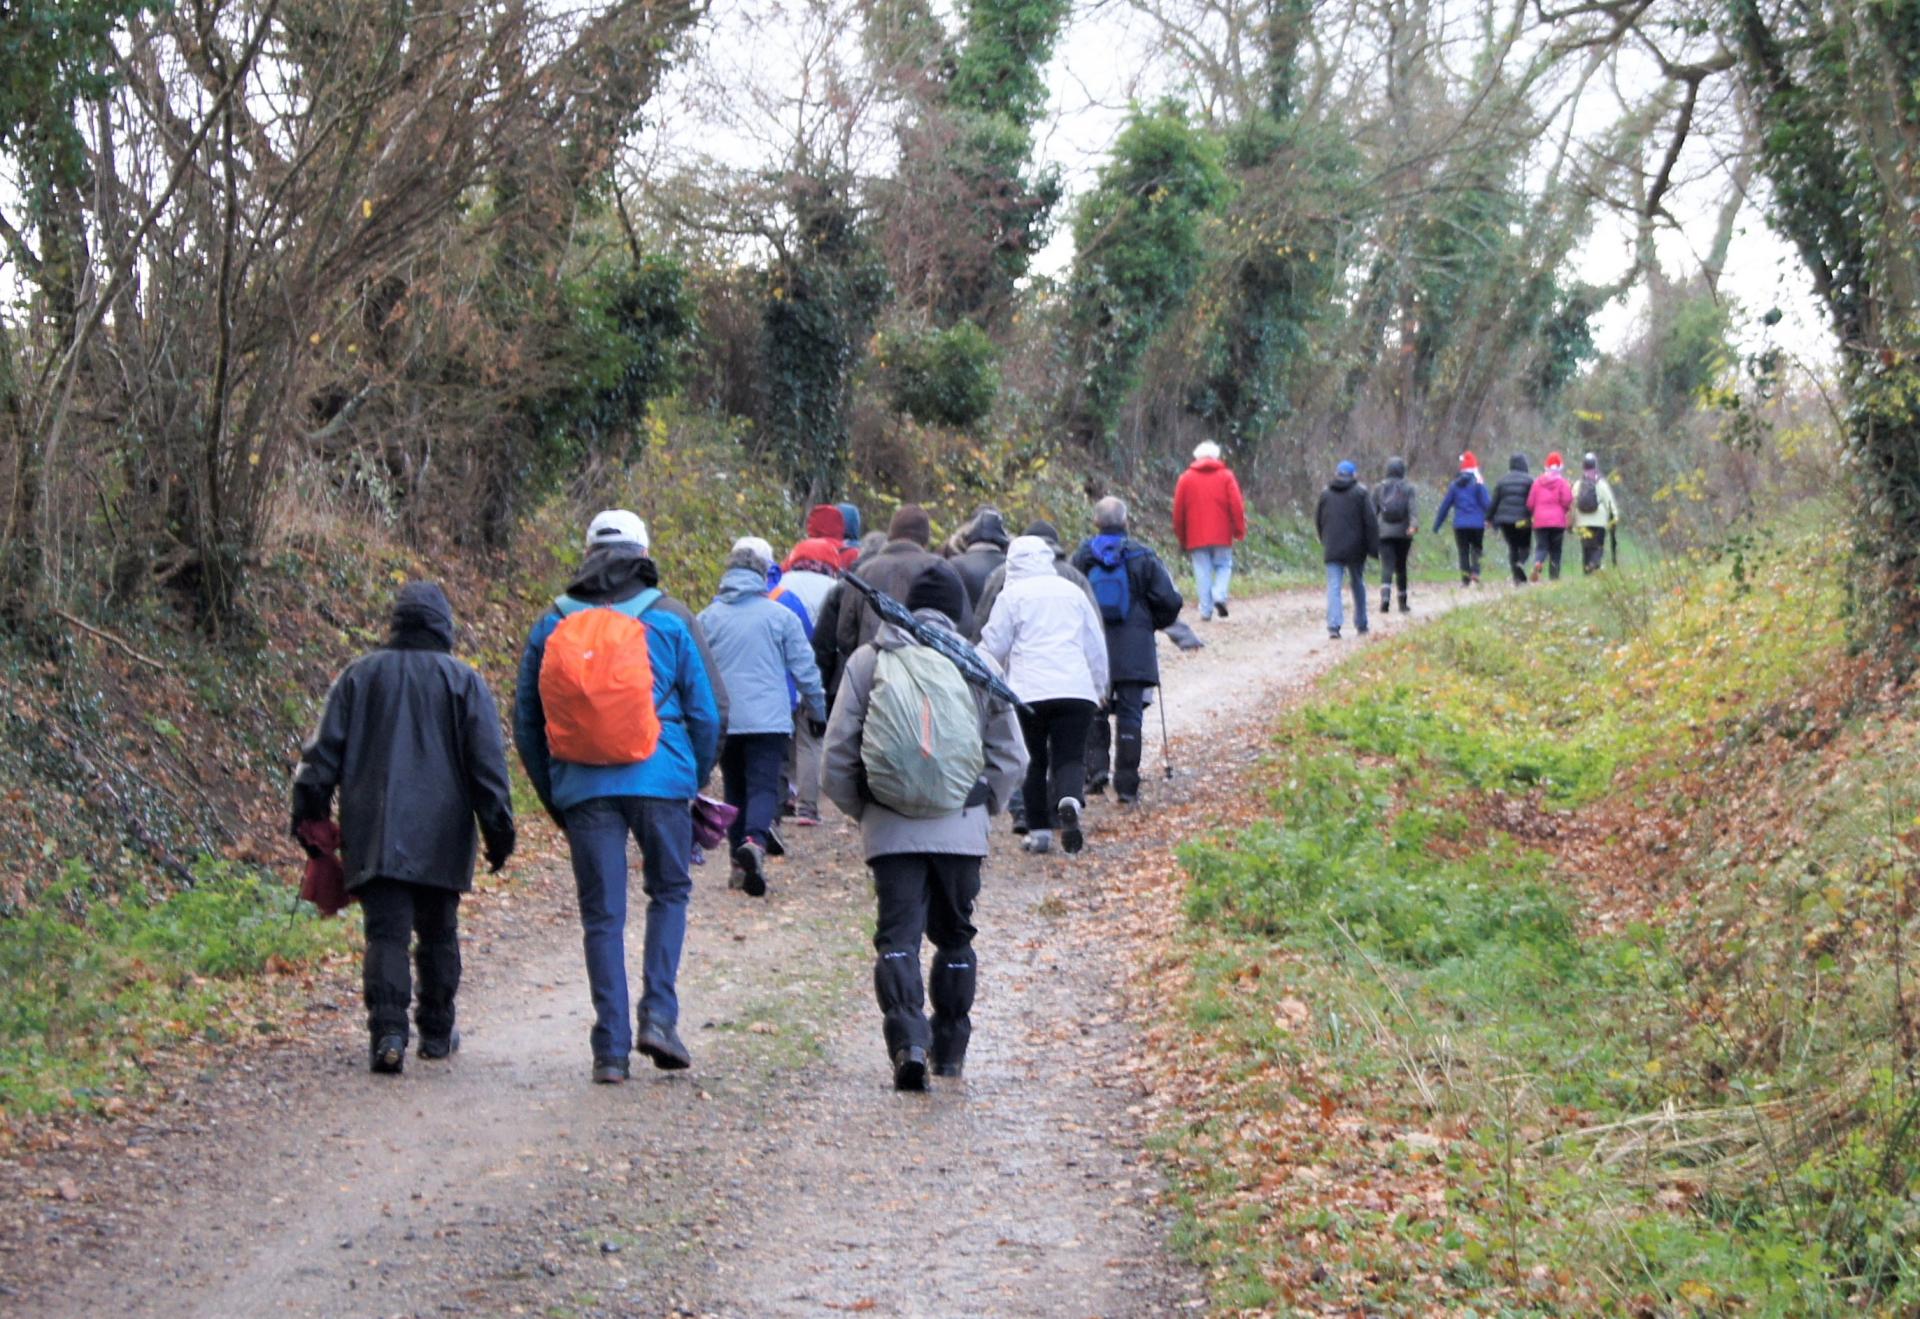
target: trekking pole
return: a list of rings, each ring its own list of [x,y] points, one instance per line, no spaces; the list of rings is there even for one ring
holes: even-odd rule
[[[1160,721],[1162,726],[1163,748],[1163,775],[1168,781],[1174,777],[1174,769],[1170,757],[1170,746],[1167,729],[1164,686],[1156,688],[1156,703],[1160,709]]]

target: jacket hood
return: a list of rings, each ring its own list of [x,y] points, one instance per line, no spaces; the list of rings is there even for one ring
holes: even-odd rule
[[[838,542],[847,538],[845,518],[839,508],[829,503],[813,506],[808,515],[805,526],[805,537],[826,539]]]
[[[1209,457],[1196,459],[1190,464],[1190,470],[1201,472],[1209,472],[1223,470],[1227,464],[1220,458]]]
[[[962,536],[968,546],[984,543],[1005,551],[1010,541],[1002,515],[997,512],[984,511],[979,513]]]
[[[1388,462],[1386,469],[1387,476],[1391,479],[1404,479],[1407,472],[1407,465],[1405,459],[1395,458]]]
[[[416,581],[406,584],[398,594],[390,618],[389,648],[451,651],[454,640],[455,620],[450,604],[439,586],[433,583]]]
[[[728,604],[737,604],[757,596],[766,596],[768,589],[766,578],[752,568],[736,567],[723,572],[716,600]]]
[[[786,571],[812,571],[835,577],[839,577],[842,547],[837,538],[809,538],[796,544],[783,565]]]
[[[1023,579],[1054,576],[1054,548],[1039,536],[1021,536],[1012,541],[1007,558],[1007,579],[1011,581]]]
[[[844,537],[848,542],[858,542],[862,536],[863,523],[861,513],[857,506],[851,503],[841,503],[834,506],[842,514]]]
[[[566,589],[566,594],[584,603],[595,604],[615,603],[629,599],[643,590],[658,587],[658,571],[652,560],[634,545],[618,544],[603,547],[590,554]]]
[[[1479,478],[1474,470],[1465,470],[1458,473],[1452,483],[1456,487],[1464,489],[1478,483]]]
[[[1353,488],[1358,484],[1357,478],[1349,475],[1338,475],[1330,481],[1328,489],[1335,492],[1344,492]]]
[[[1523,454],[1514,454],[1510,459],[1509,472],[1530,473],[1530,465],[1527,456]]]

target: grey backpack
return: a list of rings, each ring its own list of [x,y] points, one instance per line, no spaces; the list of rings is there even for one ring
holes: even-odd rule
[[[934,818],[960,812],[984,769],[985,759],[977,706],[970,688],[952,661],[929,648],[911,644],[895,649],[879,648],[862,740],[862,755],[869,791],[876,801],[902,815],[915,818]]]

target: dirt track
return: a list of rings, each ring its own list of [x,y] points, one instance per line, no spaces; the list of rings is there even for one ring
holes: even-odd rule
[[[1102,848],[1101,824],[1116,807],[1096,798],[1085,856],[1027,858],[999,831],[979,909],[981,984],[968,1080],[920,1096],[893,1093],[868,984],[870,902],[852,828],[833,814],[821,829],[788,831],[794,856],[777,866],[766,902],[728,892],[718,863],[698,873],[681,997],[694,1070],[677,1076],[641,1070],[626,1088],[586,1084],[588,1007],[568,875],[558,861],[510,896],[480,894],[467,905],[462,1053],[449,1064],[411,1060],[401,1081],[366,1074],[355,979],[344,973],[318,993],[339,1019],[323,1048],[261,1047],[158,1119],[0,1171],[23,1211],[0,1222],[0,1310],[28,1315],[824,1314],[1137,1315],[1201,1307],[1199,1278],[1167,1254],[1160,1184],[1129,1112],[1123,964],[1100,938],[1102,905],[1136,849],[1178,842],[1133,829],[1134,842]],[[1158,796],[1205,791],[1205,758],[1331,656],[1316,594],[1241,602],[1231,622],[1202,625],[1207,650],[1163,659],[1176,778],[1161,779],[1158,713],[1149,710],[1146,811]]]

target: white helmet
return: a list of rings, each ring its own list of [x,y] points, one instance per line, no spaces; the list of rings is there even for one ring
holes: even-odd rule
[[[586,548],[588,553],[602,546],[623,544],[637,547],[643,554],[650,550],[649,534],[645,522],[631,511],[620,509],[600,511],[590,522],[586,536]]]

